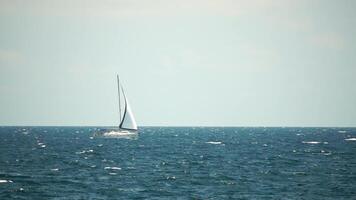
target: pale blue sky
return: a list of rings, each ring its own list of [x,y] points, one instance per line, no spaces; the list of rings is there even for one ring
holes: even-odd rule
[[[94,1],[90,0],[36,1],[0,0],[0,125],[118,125],[117,99],[115,74],[119,73],[139,125],[196,126],[356,126],[356,1],[350,0],[333,1],[319,0],[291,1],[281,0],[251,1],[229,0],[149,0],[145,1],[131,0],[108,0]]]

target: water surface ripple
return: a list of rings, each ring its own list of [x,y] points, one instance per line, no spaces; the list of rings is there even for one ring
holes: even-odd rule
[[[183,128],[167,127],[142,127],[138,137],[130,139],[91,137],[101,127],[0,127],[0,199],[166,199],[352,199],[356,197],[356,128],[253,128],[187,127]]]

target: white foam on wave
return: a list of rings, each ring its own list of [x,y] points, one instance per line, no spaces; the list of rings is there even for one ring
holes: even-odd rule
[[[103,169],[110,170],[110,169],[113,170],[121,170],[121,168],[119,167],[106,167]]]
[[[42,147],[40,148],[45,148],[46,146],[42,141],[41,143],[38,139],[37,142],[38,146]]]
[[[205,143],[210,144],[216,144],[214,145],[222,144],[222,142],[218,141],[210,141]]]
[[[339,133],[344,133],[348,132],[344,130],[340,130],[340,131],[337,132]]]
[[[344,139],[347,141],[356,141],[356,138],[346,138],[348,139]]]
[[[59,169],[57,168],[53,168],[55,169],[51,169],[51,171],[59,171]]]
[[[308,144],[319,144],[322,142],[316,141],[304,141],[301,143]]]
[[[85,150],[77,152],[75,153],[78,154],[83,154],[88,153],[92,153],[95,151],[91,149],[88,150]]]
[[[8,180],[0,180],[0,183],[12,183],[14,181]]]
[[[177,178],[174,176],[167,176],[166,179],[169,180],[175,180]]]
[[[87,152],[84,150],[82,151],[76,152],[76,154],[83,154]]]

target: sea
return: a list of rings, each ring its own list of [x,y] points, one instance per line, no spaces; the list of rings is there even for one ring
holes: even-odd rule
[[[302,199],[308,200],[319,199],[356,199],[356,128],[245,127],[140,127],[137,137],[106,138],[93,136],[98,132],[108,127],[0,127],[0,200],[15,199],[159,199]]]

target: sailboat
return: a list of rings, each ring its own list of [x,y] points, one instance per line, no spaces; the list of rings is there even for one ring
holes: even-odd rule
[[[125,94],[122,84],[120,84],[120,80],[118,74],[117,77],[118,90],[119,110],[119,118],[120,120],[119,127],[107,132],[103,132],[102,136],[113,137],[122,137],[133,136],[137,136],[138,132],[138,128],[132,111],[128,100]],[[123,107],[121,104],[121,99],[123,99]]]

